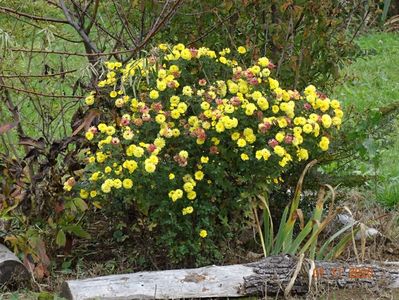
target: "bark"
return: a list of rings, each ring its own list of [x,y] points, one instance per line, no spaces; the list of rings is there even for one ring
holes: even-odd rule
[[[306,293],[315,286],[344,288],[363,287],[399,288],[399,264],[353,264],[338,262],[311,261],[285,255],[264,258],[258,262],[241,265],[219,266],[212,266],[194,269],[182,269],[106,276],[88,279],[67,281],[62,286],[62,296],[68,299],[80,300],[85,299],[164,299],[235,297],[250,296],[256,295],[260,296],[282,294],[302,294]]]

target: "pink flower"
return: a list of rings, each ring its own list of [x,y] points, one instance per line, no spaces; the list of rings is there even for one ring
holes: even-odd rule
[[[158,112],[163,109],[162,103],[160,102],[156,102],[158,103],[154,103],[152,106],[153,109],[157,112]]]
[[[119,138],[115,137],[113,139],[112,137],[111,143],[114,145],[116,145],[120,143],[120,142]]]
[[[121,127],[122,126],[126,126],[130,124],[130,120],[126,118],[122,118],[120,122]]]
[[[198,82],[199,85],[201,86],[205,86],[207,82],[206,83],[206,79],[200,79]]]
[[[94,134],[96,134],[98,131],[96,127],[94,126],[93,126],[89,128],[89,131],[93,133]]]
[[[279,144],[277,140],[273,139],[271,139],[268,141],[268,145],[272,148],[273,148]]]
[[[311,109],[311,105],[308,103],[304,103],[303,107],[304,107],[305,110],[310,110]]]
[[[291,135],[286,135],[284,139],[284,142],[287,144],[291,144],[293,140],[293,136]]]
[[[241,103],[240,99],[236,96],[235,96],[231,98],[230,101],[231,105],[236,106],[242,105],[241,104]]]
[[[191,48],[189,49],[193,58],[197,57],[198,53],[198,50],[195,48]]]
[[[173,81],[169,81],[167,84],[168,87],[171,88],[175,88],[176,87],[176,83]]]
[[[217,105],[222,105],[223,104],[223,100],[219,98],[218,97],[215,101]]]
[[[255,77],[251,78],[250,77],[249,83],[252,85],[258,85],[259,83],[257,78]]]
[[[146,113],[142,114],[142,120],[146,122],[146,121],[150,121],[151,119],[151,118],[150,114]]]
[[[150,153],[154,152],[157,148],[154,144],[149,144],[147,148],[148,152]]]
[[[143,121],[141,118],[137,118],[133,120],[133,122],[136,126],[140,127],[141,125],[142,127]]]
[[[219,152],[218,147],[214,145],[215,146],[211,146],[210,149],[210,153],[213,154],[219,154]]]

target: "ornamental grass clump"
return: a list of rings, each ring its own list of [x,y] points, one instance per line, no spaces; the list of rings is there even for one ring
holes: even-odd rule
[[[167,247],[169,254],[177,259],[189,255],[208,254],[217,248],[217,238],[228,238],[237,226],[242,226],[250,208],[248,197],[273,189],[279,182],[282,174],[329,150],[330,141],[341,124],[343,114],[339,101],[329,99],[310,84],[302,93],[295,90],[285,90],[271,74],[274,65],[265,57],[256,58],[251,66],[246,66],[240,62],[248,59],[248,53],[243,46],[235,50],[225,49],[217,53],[207,48],[187,48],[182,44],[174,45],[161,44],[146,57],[132,61],[124,65],[118,62],[107,62],[106,67],[108,71],[95,90],[85,99],[86,105],[101,112],[98,124],[89,128],[85,135],[88,142],[85,160],[87,164],[82,177],[66,181],[64,189],[78,191],[82,199],[104,209],[116,201],[122,201],[127,209],[126,214],[135,212],[150,220],[160,235],[158,242]]]

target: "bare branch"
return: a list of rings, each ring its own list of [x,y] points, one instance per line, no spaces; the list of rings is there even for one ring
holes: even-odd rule
[[[28,94],[31,94],[44,97],[57,98],[68,98],[79,99],[86,98],[82,96],[66,95],[58,95],[46,94],[31,90],[27,90],[18,88],[15,87],[2,84],[0,84],[0,88],[3,88],[13,90],[17,92]]]
[[[18,78],[22,77],[29,78],[43,78],[48,77],[63,76],[66,74],[75,72],[78,70],[76,69],[73,70],[56,73],[48,74],[34,75],[30,74],[26,74],[8,75],[10,74],[4,75],[0,74],[0,78]]]
[[[69,24],[70,23],[66,20],[56,19],[55,18],[41,17],[21,12],[18,11],[7,7],[1,7],[0,5],[0,12],[7,13],[5,14],[10,13],[15,14],[15,15],[29,18],[33,20],[39,21],[43,21],[57,23]]]
[[[99,0],[95,0],[94,8],[93,11],[93,15],[88,26],[87,26],[85,30],[88,34],[89,33],[92,27],[95,22],[98,10],[99,4]],[[86,10],[84,10],[84,13],[86,13]]]
[[[99,52],[96,46],[92,42],[82,27],[81,27],[73,20],[71,14],[70,16],[70,12],[66,6],[64,0],[59,1],[65,16],[66,17],[68,22],[78,33],[82,38],[87,49],[89,53],[93,52],[97,53]]]

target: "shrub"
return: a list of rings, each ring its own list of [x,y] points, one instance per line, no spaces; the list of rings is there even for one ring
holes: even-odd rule
[[[246,48],[241,46],[235,50],[225,49],[217,53],[207,48],[187,48],[182,44],[172,46],[161,44],[145,58],[129,62],[124,66],[118,62],[106,62],[108,70],[105,79],[98,83],[99,88],[88,95],[85,101],[93,109],[102,111],[99,122],[85,133],[89,148],[85,154],[87,165],[81,178],[77,181],[72,177],[65,182],[64,189],[79,191],[80,197],[107,211],[115,210],[136,217],[132,225],[144,219],[156,236],[157,242],[175,262],[202,263],[211,261],[220,254],[217,249],[218,240],[229,239],[236,228],[242,226],[250,210],[250,199],[273,189],[283,173],[328,150],[330,140],[336,129],[340,127],[342,115],[339,102],[328,98],[310,84],[301,95],[297,90],[284,90],[277,80],[269,76],[273,66],[266,57],[258,58],[250,68],[240,64],[246,57]]]

